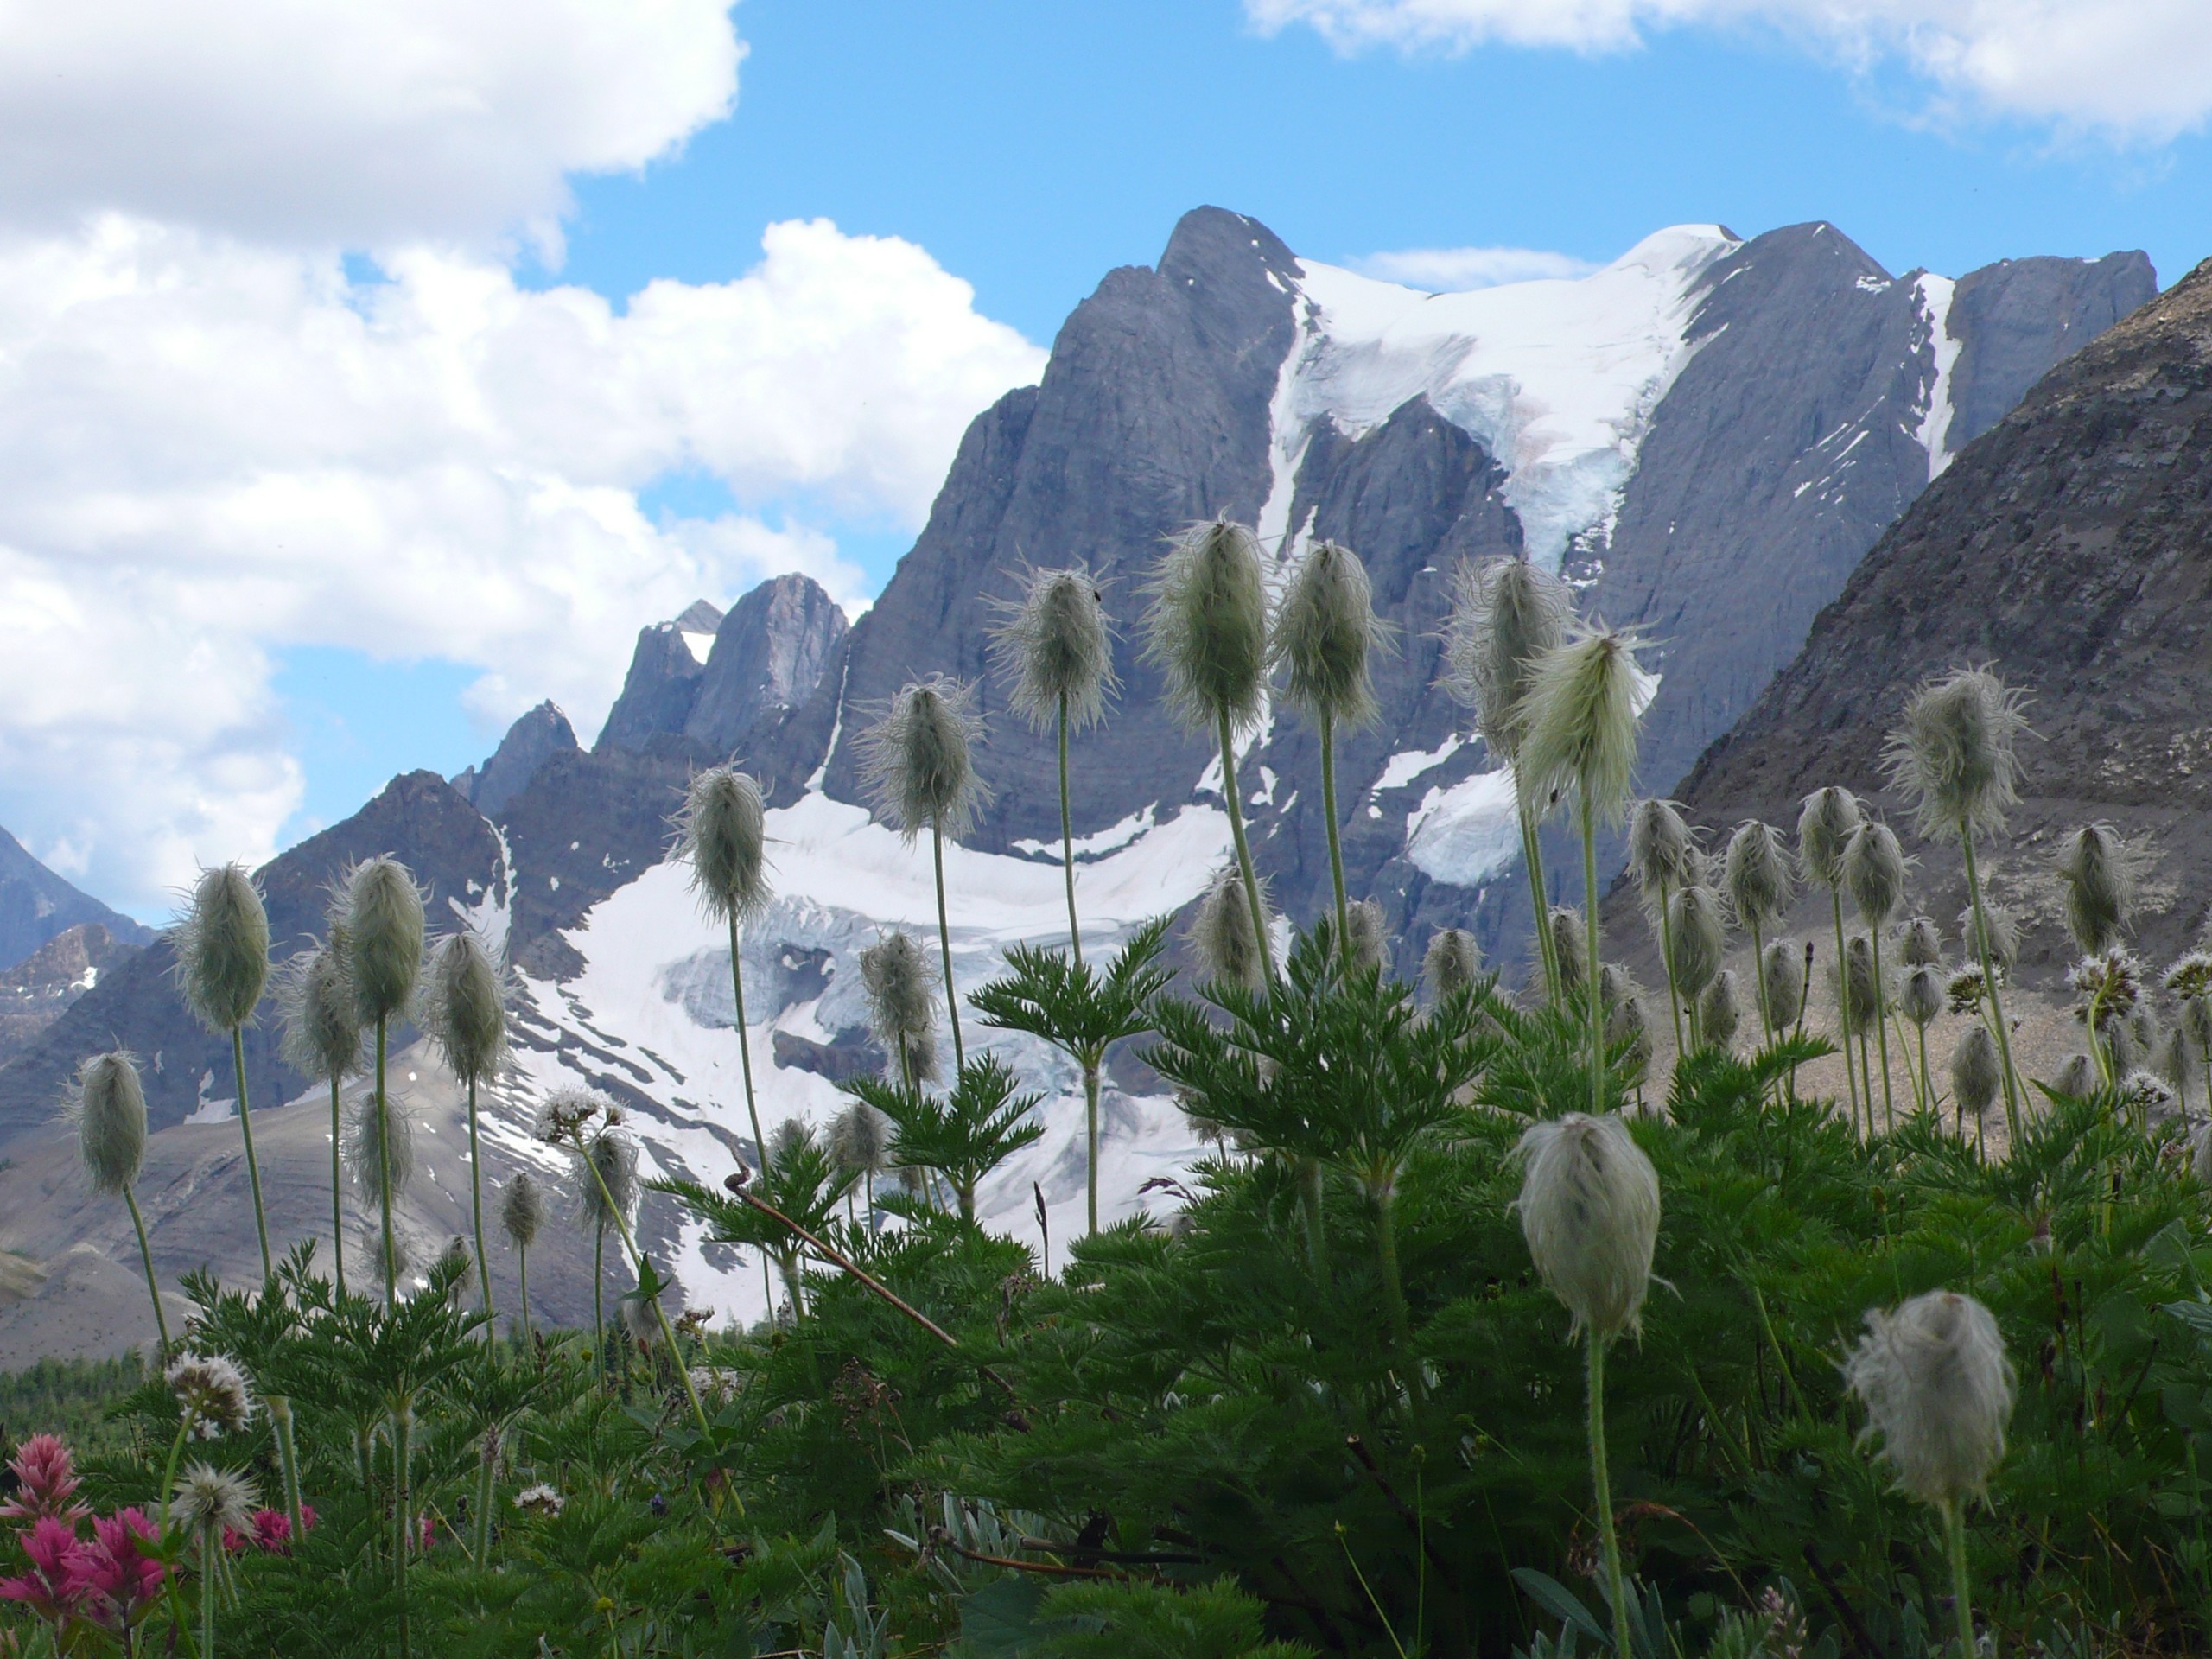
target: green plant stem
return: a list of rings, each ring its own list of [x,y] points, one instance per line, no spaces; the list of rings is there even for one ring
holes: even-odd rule
[[[1223,787],[1231,829],[1233,843],[1246,893],[1265,981],[1272,982],[1274,976],[1272,946],[1246,831],[1236,771],[1236,758],[1229,714],[1225,707],[1217,712],[1217,734],[1223,766]]]
[[[1884,972],[1880,950],[1880,926],[1870,925],[1870,942],[1874,979],[1875,1020],[1879,1056],[1883,1064],[1882,1084],[1885,1132],[1894,1133],[1894,1112],[1890,1054],[1887,1043],[1886,1003]]]
[[[383,1238],[383,1269],[388,1310],[397,1306],[397,1268],[393,1232],[391,1174],[389,1142],[391,1119],[387,1098],[387,1018],[381,1014],[378,1017],[375,1043],[375,1094],[378,1128],[379,1197]]]
[[[496,1424],[487,1430],[481,1455],[477,1497],[477,1544],[475,1557],[479,1569],[487,1569],[490,1564],[491,1516],[500,1433]]]
[[[518,1245],[518,1251],[521,1325],[521,1332],[524,1342],[527,1344],[531,1337],[531,1330],[527,1276],[527,1247]]]
[[[131,1186],[124,1185],[124,1194],[135,1229],[156,1320],[160,1357],[165,1359],[169,1347],[169,1338],[150,1251],[149,1237],[141,1211]]]
[[[1374,1195],[1378,1256],[1387,1300],[1387,1308],[1395,1339],[1402,1351],[1410,1348],[1409,1315],[1403,1292],[1395,1225],[1394,1191],[1391,1183],[1384,1181]]]
[[[1324,1172],[1319,1159],[1306,1156],[1297,1160],[1300,1205],[1307,1231],[1309,1258],[1317,1282],[1325,1282],[1328,1263],[1324,1205]]]
[[[1093,1236],[1098,1232],[1100,1079],[1100,1057],[1095,1053],[1085,1053],[1083,1065],[1086,1115],[1088,1230]]]
[[[334,1276],[334,1284],[341,1296],[346,1289],[343,1261],[343,1235],[344,1230],[342,1166],[341,1162],[342,1112],[341,1080],[334,1075],[330,1081],[331,1154]]]
[[[649,1298],[666,1348],[677,1371],[702,1434],[712,1433],[688,1368],[681,1363],[681,1354],[658,1295]],[[639,1285],[644,1284],[645,1262],[619,1208],[615,1205],[595,1162],[587,1157],[582,1161],[591,1169],[603,1201],[632,1264]],[[797,1274],[792,1274],[792,1293],[795,1316],[804,1311],[798,1301]],[[580,1154],[582,1150],[581,1132],[575,1136]],[[604,1227],[599,1230],[598,1236],[603,1243]]]
[[[1539,958],[1544,975],[1548,998],[1554,1007],[1560,1005],[1562,995],[1560,969],[1549,928],[1538,830],[1526,801],[1521,798],[1516,786],[1516,809],[1530,890]]]
[[[215,1612],[217,1582],[216,1529],[213,1522],[205,1522],[200,1528],[201,1583],[200,1591],[200,1659],[215,1659]]]
[[[1325,711],[1320,721],[1321,765],[1327,844],[1330,860],[1337,924],[1338,956],[1347,974],[1353,964],[1349,925],[1349,908],[1341,849],[1336,781],[1333,718]]]
[[[1662,879],[1658,885],[1659,897],[1658,909],[1663,968],[1666,980],[1678,1062],[1687,1053],[1681,997],[1675,976],[1667,884]]]
[[[468,1084],[467,1105],[471,1187],[472,1221],[485,1319],[484,1338],[487,1343],[495,1339],[493,1321],[494,1312],[483,1224],[480,1147],[479,1135],[479,1081],[472,1077]]]
[[[728,919],[735,1027],[740,1048],[741,1073],[749,1120],[755,1139],[756,1156],[765,1172],[769,1151],[758,1111],[755,1085],[750,1059],[748,1023],[743,989],[740,931],[737,917],[733,911]],[[769,1322],[773,1324],[775,1302],[767,1255],[764,1250],[762,1260],[765,1304]]]
[[[1586,927],[1588,963],[1586,970],[1591,1048],[1590,1067],[1592,1116],[1603,1116],[1605,1105],[1605,1052],[1599,948],[1594,812],[1586,784],[1579,788],[1580,827],[1584,857]]]
[[[1976,942],[1992,1017],[1991,1022],[1999,1050],[2008,1126],[2008,1147],[2018,1144],[2018,1085],[2012,1058],[2008,1033],[1992,957],[1980,880],[1971,833],[1961,823],[1961,838],[1975,925]]]
[[[594,1347],[603,1391],[608,1373],[606,1352],[606,1327],[603,1311],[603,1250],[605,1227],[603,1224],[594,1227]]]
[[[300,1486],[299,1467],[291,1408],[288,1395],[269,1395],[264,1399],[274,1427],[288,1513],[295,1541],[303,1535],[305,1530]]]
[[[1069,734],[1069,697],[1065,689],[1059,693],[1058,713],[1058,764],[1060,812],[1063,836],[1064,877],[1070,927],[1071,963],[1079,971],[1084,965],[1076,895],[1070,797]],[[1096,1231],[1095,1216],[1091,1225]]]
[[[1845,1031],[1844,1009],[1847,997],[1847,963],[1840,887],[1830,882],[1837,968],[1836,982],[1839,1007],[1839,1047],[1846,1065],[1847,1095],[1854,1131],[1859,1129],[1860,1122],[1858,1085],[1853,1065],[1848,1036]]]
[[[942,830],[934,817],[931,825],[932,842],[936,895],[939,925],[941,956],[950,1031],[955,1048],[956,1076],[964,1065],[964,1053],[958,1014],[958,996],[955,982],[950,944],[949,925],[944,867],[944,846]]]
[[[233,1027],[232,1033],[239,1122],[253,1204],[264,1281],[273,1274],[273,1259],[270,1249],[257,1158],[251,1132],[242,1027]]]
[[[1951,1572],[1953,1593],[1961,1659],[1974,1659],[1976,1649],[1973,1630],[1970,1579],[1968,1573],[1963,1510],[1955,1498],[1940,1506]]]
[[[1916,1037],[1922,1085],[1926,1108],[1932,1112],[1938,1109],[1938,1096],[1932,1077],[1927,1047],[1927,1027],[1923,1024],[1916,1026]]]
[[[402,1402],[393,1413],[393,1461],[395,1474],[395,1537],[394,1577],[397,1606],[397,1626],[400,1655],[406,1659],[411,1651],[409,1614],[408,1568],[413,1544],[410,1522],[411,1402]]]
[[[162,1534],[167,1534],[171,1501],[180,1460],[194,1426],[193,1419],[188,1415],[183,1418],[167,1459],[161,1489],[158,1529]]]
[[[1617,1659],[1633,1659],[1625,1583],[1611,1500],[1605,1426],[1604,1401],[1605,1361],[1609,1343],[1591,1332],[1587,1338],[1587,1432],[1596,1508],[1600,1533],[1604,1563],[1611,1599]]]
[[[1765,973],[1762,929],[1758,921],[1752,920],[1750,929],[1753,944],[1752,974],[1755,1001],[1758,1006],[1764,1040],[1770,1045],[1776,1034],[1776,1026],[1770,1006]]]

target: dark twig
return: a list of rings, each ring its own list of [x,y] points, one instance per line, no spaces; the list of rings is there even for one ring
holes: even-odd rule
[[[1854,1649],[1866,1659],[1878,1659],[1879,1650],[1859,1616],[1846,1598],[1829,1568],[1820,1559],[1812,1542],[1808,1541],[1802,1547],[1804,1558],[1851,1637]]]

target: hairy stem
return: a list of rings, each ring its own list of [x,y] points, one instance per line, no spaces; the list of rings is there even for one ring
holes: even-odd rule
[[[1594,814],[1586,785],[1580,789],[1580,830],[1583,845],[1587,967],[1586,973],[1591,1050],[1590,1068],[1592,1116],[1601,1116],[1605,1109],[1605,1052],[1598,903]]]
[[[253,1205],[264,1280],[273,1274],[273,1264],[258,1170],[251,1124],[247,1078],[243,1046],[243,1027],[232,1027],[232,1042],[239,1122]]]
[[[1961,836],[1970,897],[1975,920],[1976,942],[1987,996],[1993,1033],[1999,1049],[2008,1128],[2008,1147],[2018,1144],[2018,1084],[2011,1053],[2008,1032],[1991,955],[1981,885],[1971,834],[1961,823]]]
[[[702,1433],[711,1433],[688,1366],[684,1365],[659,1295],[649,1298],[671,1359],[680,1376]],[[619,1208],[615,1205],[595,1163],[587,1157],[582,1161],[591,1169],[601,1197],[641,1286],[645,1279],[645,1260]],[[796,1274],[792,1274],[792,1295],[795,1315],[804,1311],[798,1301]],[[581,1134],[575,1137],[579,1153],[582,1151]],[[599,1238],[603,1241],[604,1228],[599,1230]]]
[[[1548,999],[1556,1007],[1562,997],[1560,970],[1549,927],[1538,829],[1525,801],[1519,799],[1516,790],[1516,810],[1530,891],[1539,960],[1542,967]]]
[[[1961,1659],[1973,1659],[1976,1650],[1973,1628],[1970,1580],[1967,1564],[1963,1510],[1955,1498],[1941,1506],[1947,1553],[1951,1571],[1953,1595]]]
[[[1088,1232],[1095,1236],[1098,1230],[1100,1066],[1099,1055],[1088,1052],[1084,1058],[1084,1077],[1086,1115]]]
[[[1071,964],[1079,971],[1084,965],[1076,895],[1070,798],[1069,734],[1069,696],[1065,689],[1059,693],[1058,715],[1058,764],[1060,814],[1063,836],[1064,876],[1070,927]]]
[[[1671,925],[1668,906],[1668,884],[1662,880],[1658,885],[1658,910],[1662,958],[1678,1061],[1686,1054],[1681,1002],[1675,972]]]
[[[169,1348],[169,1338],[149,1247],[149,1237],[141,1211],[131,1187],[125,1185],[124,1193],[134,1225],[156,1319],[160,1357],[165,1360]]]
[[[481,1183],[481,1159],[479,1132],[478,1082],[474,1077],[469,1080],[467,1103],[471,1187],[472,1220],[485,1319],[484,1337],[487,1343],[495,1339],[493,1322],[493,1306],[484,1230]]]
[[[303,1535],[305,1529],[300,1486],[299,1467],[289,1397],[270,1394],[265,1401],[275,1431],[288,1515],[295,1543]]]
[[[386,1016],[378,1016],[375,1045],[375,1095],[378,1128],[379,1194],[383,1241],[383,1270],[388,1309],[397,1307],[397,1274],[391,1198],[391,1170],[389,1141],[391,1119],[386,1096],[388,1030]]]
[[[1217,712],[1217,733],[1223,767],[1223,785],[1236,857],[1247,895],[1258,951],[1267,981],[1272,982],[1274,976],[1272,946],[1245,828],[1236,771],[1236,757],[1229,714],[1225,706]]]
[[[938,916],[942,964],[950,1030],[955,1048],[956,1076],[964,1065],[964,1052],[958,1014],[958,997],[955,983],[950,951],[944,867],[944,846],[941,829],[933,817],[931,823],[936,896]]]
[[[1633,1659],[1627,1597],[1611,1497],[1606,1447],[1604,1407],[1604,1373],[1608,1343],[1592,1333],[1587,1336],[1587,1435],[1605,1570],[1611,1597],[1617,1659]]]
[[[1338,954],[1346,973],[1353,964],[1349,925],[1349,909],[1340,841],[1336,779],[1333,719],[1325,712],[1322,715],[1320,730],[1322,775],[1326,832],[1337,922]]]
[[[525,1344],[531,1339],[531,1329],[527,1276],[527,1247],[518,1244],[518,1255],[520,1300],[521,1335]]]
[[[1857,1077],[1853,1069],[1845,1008],[1848,995],[1847,969],[1840,887],[1830,882],[1836,957],[1836,982],[1839,1007],[1839,1046],[1846,1065],[1847,1093],[1854,1131],[1860,1126],[1859,1098]],[[1866,1120],[1871,1132],[1871,1103]]]
[[[332,1217],[334,1285],[341,1295],[346,1292],[343,1257],[344,1215],[341,1155],[341,1082],[334,1074],[330,1081]]]
[[[1885,982],[1880,948],[1880,927],[1870,926],[1870,938],[1874,980],[1875,1003],[1874,1016],[1879,1055],[1883,1065],[1882,1085],[1885,1133],[1894,1133],[1894,1111],[1890,1055],[1887,1042],[1886,1003]]]

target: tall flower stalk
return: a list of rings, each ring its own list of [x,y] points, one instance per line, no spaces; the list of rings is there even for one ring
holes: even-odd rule
[[[353,988],[348,981],[343,931],[334,926],[331,937],[319,947],[295,957],[287,969],[279,999],[284,1015],[281,1052],[294,1071],[327,1084],[329,1095],[334,1281],[341,1293],[345,1289],[342,1090],[345,1077],[360,1069],[363,1059],[363,1033]]]
[[[1785,917],[1796,891],[1781,833],[1766,823],[1754,820],[1740,823],[1731,837],[1723,861],[1723,882],[1738,924],[1751,935],[1754,968],[1764,963],[1765,934]],[[1763,1037],[1771,1043],[1783,1023],[1766,996],[1762,972],[1757,1001]]]
[[[749,1047],[748,1021],[744,992],[741,929],[766,906],[771,895],[766,876],[765,804],[753,778],[723,766],[702,772],[692,777],[679,823],[679,850],[692,869],[692,887],[705,909],[725,925],[728,944],[734,1014],[747,1108],[758,1155],[765,1160],[767,1146],[759,1112]]]
[[[1677,1057],[1687,1053],[1681,993],[1675,979],[1669,903],[1672,891],[1684,883],[1694,841],[1675,803],[1660,799],[1644,799],[1635,804],[1629,818],[1629,866],[1646,911],[1658,929]]]
[[[486,1242],[479,1102],[480,1087],[494,1077],[508,1054],[504,976],[474,932],[465,929],[442,941],[431,962],[427,1021],[449,1070],[467,1090],[472,1230],[487,1342],[492,1338],[494,1310]]]
[[[1312,544],[1293,574],[1275,612],[1269,640],[1270,663],[1285,676],[1286,699],[1319,729],[1321,753],[1322,783],[1339,955],[1348,971],[1353,962],[1353,925],[1344,869],[1335,760],[1335,734],[1370,724],[1378,714],[1370,665],[1370,652],[1385,637],[1384,626],[1373,612],[1370,579],[1356,554],[1325,539]]]
[[[397,1306],[397,1259],[393,1217],[393,1192],[404,1181],[408,1126],[405,1116],[390,1099],[386,1079],[391,1024],[409,1010],[421,972],[425,929],[423,898],[410,874],[396,860],[380,855],[355,865],[344,880],[334,938],[344,941],[347,982],[353,990],[357,1015],[374,1033],[374,1088],[356,1119],[357,1175],[378,1200],[382,1233],[383,1274],[388,1306]]]
[[[2027,729],[2022,693],[2007,687],[1987,669],[1962,669],[1923,685],[1908,702],[1902,724],[1889,741],[1887,753],[1894,782],[1915,807],[1919,831],[1927,837],[1954,834],[1961,848],[1993,1033],[1999,1050],[2009,1135],[2017,1146],[2021,1092],[1989,943],[1986,905],[1975,850],[1977,838],[2001,832],[2007,811],[2018,802],[2018,737]]]
[[[2064,925],[2084,958],[2102,958],[2115,949],[2130,923],[2136,898],[2140,859],[2110,825],[2101,823],[2084,826],[2063,838],[2056,860]],[[2118,1084],[2120,1070],[2112,1043],[2101,1041],[2098,1020],[2091,1019],[2088,1039],[2107,1084]]]
[[[147,1132],[146,1108],[140,1076],[132,1056],[119,1051],[90,1058],[81,1065],[69,1095],[67,1116],[77,1131],[80,1159],[93,1191],[101,1196],[123,1198],[133,1222],[155,1316],[161,1354],[167,1356],[169,1337],[143,1218],[135,1196],[135,1184],[142,1169]]]
[[[1858,799],[1848,791],[1833,785],[1815,791],[1804,798],[1797,828],[1801,870],[1808,883],[1827,887],[1831,898],[1834,953],[1831,974],[1840,992],[1846,956],[1842,904],[1842,861],[1845,847],[1862,820]],[[1855,1129],[1861,1124],[1859,1081],[1853,1068],[1849,1043],[1840,1037],[1839,1045],[1846,1067],[1847,1098]],[[1866,1116],[1866,1127],[1871,1128],[1871,1103]],[[1843,1014],[1840,1004],[1837,1015],[1840,1025]]]
[[[520,1306],[520,1333],[524,1343],[531,1338],[531,1320],[527,1270],[528,1251],[543,1226],[546,1205],[541,1185],[527,1171],[522,1171],[511,1177],[502,1194],[500,1217],[501,1228],[517,1251]]]
[[[1265,978],[1274,978],[1272,953],[1236,778],[1236,739],[1258,723],[1263,705],[1268,647],[1268,605],[1258,543],[1250,531],[1224,518],[1192,526],[1175,540],[1151,589],[1154,601],[1146,616],[1146,657],[1163,671],[1170,706],[1189,728],[1210,732],[1218,750],[1224,800]]]
[[[862,741],[866,775],[879,807],[892,817],[909,845],[926,829],[931,838],[944,984],[957,1069],[965,1062],[957,995],[952,965],[945,887],[944,848],[948,838],[957,841],[969,830],[988,794],[973,763],[972,748],[982,734],[970,686],[941,676],[905,686]]]
[[[1882,1090],[1885,1132],[1894,1131],[1894,1104],[1887,1039],[1889,1000],[1881,954],[1882,934],[1904,904],[1907,864],[1895,835],[1885,824],[1871,819],[1863,821],[1847,842],[1841,861],[1843,885],[1850,890],[1855,909],[1867,931],[1872,990],[1872,1012],[1882,1070]],[[1869,1087],[1868,1109],[1871,1117],[1872,1091]]]
[[[186,917],[175,933],[175,968],[187,1007],[210,1032],[231,1039],[238,1114],[264,1280],[274,1271],[257,1160],[252,1135],[242,1031],[251,1020],[269,977],[270,928],[261,895],[245,867],[233,863],[205,871],[195,885]]]
[[[1474,709],[1476,727],[1491,753],[1519,773],[1522,746],[1529,730],[1528,700],[1538,661],[1564,641],[1574,612],[1567,588],[1556,576],[1520,558],[1502,557],[1477,565],[1463,561],[1454,575],[1454,607],[1445,635],[1449,690]],[[1529,884],[1537,945],[1549,995],[1556,1005],[1565,995],[1554,949],[1546,927],[1547,899],[1538,830],[1541,803],[1536,792],[1524,786],[1516,791],[1516,812]]]

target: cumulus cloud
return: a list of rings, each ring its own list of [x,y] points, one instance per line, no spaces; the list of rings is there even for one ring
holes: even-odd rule
[[[1500,246],[1471,246],[1456,248],[1400,250],[1376,253],[1350,260],[1351,268],[1370,276],[1433,292],[1457,292],[1537,279],[1570,279],[1586,276],[1599,267],[1594,263],[1555,251]]]
[[[2202,126],[2212,113],[2212,10],[2201,0],[1246,0],[1247,16],[1263,31],[1306,24],[1343,51],[1377,45],[1459,52],[1491,43],[1599,52],[1633,48],[1648,30],[1693,25],[1776,30],[1856,71],[1897,64],[1926,85],[1929,113],[1940,118],[2018,119],[2126,143],[2160,143]]]
[[[972,289],[906,241],[845,235],[826,220],[771,226],[757,266],[727,283],[653,283],[620,308],[580,288],[525,290],[496,259],[415,246],[357,281],[338,259],[117,213],[71,233],[0,235],[0,613],[10,620],[0,668],[0,819],[115,902],[154,902],[199,859],[266,855],[302,785],[270,682],[271,656],[289,645],[324,645],[480,665],[471,702],[498,719],[551,695],[590,733],[618,688],[635,630],[704,594],[727,598],[768,573],[804,569],[850,603],[862,580],[806,516],[836,511],[918,524],[968,419],[1007,388],[1037,377],[1043,353],[974,309]],[[639,493],[672,471],[702,471],[727,483],[741,510],[712,520],[648,518]]]
[[[553,243],[572,174],[630,170],[671,153],[692,133],[730,111],[743,53],[725,0],[225,0],[219,5],[57,3],[0,6],[0,215],[54,229],[102,209],[209,227],[283,245],[388,247],[420,239],[483,245],[523,225]]]

